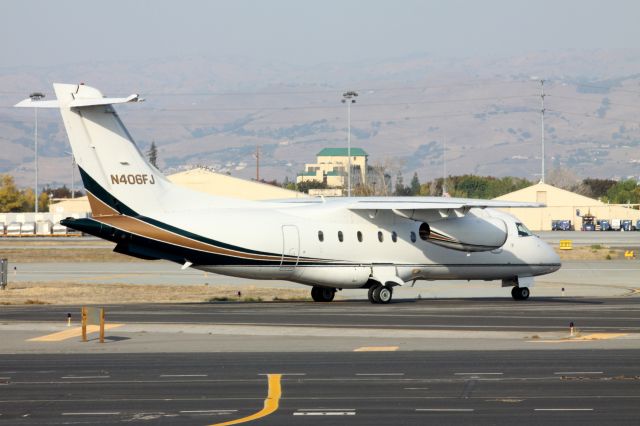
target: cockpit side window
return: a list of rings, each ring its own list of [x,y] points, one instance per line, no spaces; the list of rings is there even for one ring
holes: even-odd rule
[[[526,237],[527,236],[531,236],[533,235],[529,229],[522,223],[516,223],[516,227],[518,232],[518,236]]]

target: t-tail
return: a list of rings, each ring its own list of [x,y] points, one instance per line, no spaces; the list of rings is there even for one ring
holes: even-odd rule
[[[80,171],[94,217],[121,215],[132,216],[153,216],[158,214],[177,210],[186,205],[206,207],[212,205],[220,206],[224,199],[204,195],[176,185],[167,180],[162,173],[147,161],[136,145],[131,135],[123,124],[112,105],[142,101],[137,94],[124,98],[107,98],[97,89],[81,84],[54,84],[57,101],[34,101],[27,99],[17,104],[16,107],[38,107],[59,108],[75,159]]]

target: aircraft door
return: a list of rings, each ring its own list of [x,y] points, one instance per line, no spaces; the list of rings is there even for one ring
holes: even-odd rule
[[[299,232],[297,226],[293,225],[282,225],[283,244],[283,248],[280,269],[287,271],[293,271],[298,263],[300,245]]]

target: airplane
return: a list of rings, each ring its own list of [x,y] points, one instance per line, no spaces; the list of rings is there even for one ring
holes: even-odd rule
[[[391,303],[394,287],[414,284],[420,280],[501,280],[502,287],[512,287],[511,296],[516,300],[528,300],[535,276],[552,273],[561,267],[560,259],[553,249],[530,231],[516,217],[494,209],[504,207],[542,207],[538,203],[435,197],[351,197],[295,199],[256,201],[225,198],[198,192],[173,184],[145,159],[112,105],[143,101],[138,94],[123,98],[106,98],[99,90],[83,84],[53,84],[57,100],[45,101],[26,99],[15,106],[59,108],[70,143],[93,212],[90,218],[67,218],[60,221],[64,226],[114,242],[116,252],[147,260],[165,259],[189,268],[231,276],[265,280],[285,280],[311,286],[311,298],[317,302],[331,302],[339,289],[364,289],[371,304]]]

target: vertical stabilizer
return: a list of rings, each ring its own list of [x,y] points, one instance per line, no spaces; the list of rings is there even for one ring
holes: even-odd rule
[[[163,211],[163,197],[173,190],[173,185],[154,167],[145,159],[111,104],[138,101],[136,94],[126,98],[105,98],[97,89],[84,85],[62,84],[54,84],[54,88],[63,120],[75,159],[79,167],[85,188],[88,192],[93,213],[97,216],[111,214],[146,214],[152,211]]]

